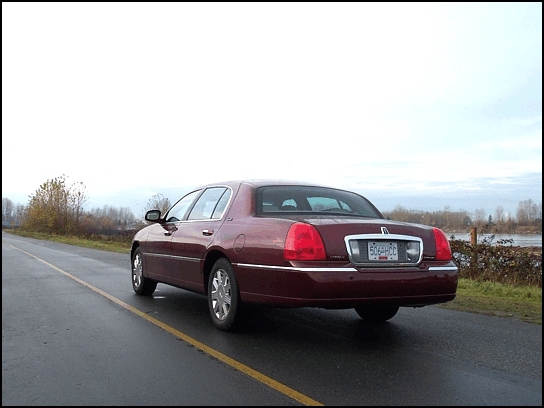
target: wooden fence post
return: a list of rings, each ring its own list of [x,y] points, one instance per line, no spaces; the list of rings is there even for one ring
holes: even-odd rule
[[[470,234],[471,236],[471,244],[473,248],[471,263],[471,270],[475,275],[478,267],[478,261],[477,240],[477,228],[473,227]]]
[[[471,236],[471,244],[474,246],[476,246],[477,242],[477,228],[473,227],[470,234]]]

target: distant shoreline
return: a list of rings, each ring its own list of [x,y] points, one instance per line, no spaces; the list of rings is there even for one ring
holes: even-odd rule
[[[541,231],[535,232],[479,232],[478,230],[477,234],[480,235],[521,235],[525,236],[536,235],[542,236],[542,232]],[[443,232],[447,233],[448,234],[470,234],[472,230],[462,231],[452,231],[445,229],[441,228]]]
[[[477,239],[478,243],[484,243],[486,242],[492,245],[498,244],[500,240],[500,245],[510,245],[518,247],[528,247],[542,249],[542,233],[491,233],[485,232],[483,233],[477,233]],[[449,239],[459,240],[468,242],[471,241],[471,232],[445,232]]]

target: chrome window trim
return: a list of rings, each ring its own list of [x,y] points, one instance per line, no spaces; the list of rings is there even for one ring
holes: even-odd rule
[[[212,221],[216,222],[218,221],[222,221],[229,209],[229,206],[233,198],[234,194],[233,195],[233,190],[230,186],[224,185],[216,185],[212,186],[209,186],[203,189],[202,195],[207,189],[214,188],[219,188],[219,187],[228,189],[231,193],[228,201],[226,205],[221,218],[215,218],[191,220],[186,219],[178,221],[175,221],[175,223],[185,223],[204,222],[208,222]],[[197,202],[200,197],[200,196],[195,200],[195,204]],[[188,215],[187,213],[187,218],[190,214],[190,211]],[[192,207],[191,210],[192,212]]]
[[[186,223],[203,222],[208,222],[213,221],[218,222],[216,221],[221,221],[221,219],[202,219],[198,220],[188,220],[176,221],[176,223]]]

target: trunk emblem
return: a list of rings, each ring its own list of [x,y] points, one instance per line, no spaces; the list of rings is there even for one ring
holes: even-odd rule
[[[383,227],[382,225],[381,229],[381,233],[384,234],[389,234],[389,232],[386,227]]]

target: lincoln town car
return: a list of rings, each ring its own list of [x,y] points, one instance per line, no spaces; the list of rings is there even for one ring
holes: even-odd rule
[[[452,301],[456,296],[458,273],[446,235],[439,228],[387,219],[366,197],[351,191],[312,183],[272,180],[236,180],[205,185],[184,195],[164,214],[159,210],[150,210],[144,215],[148,224],[134,235],[130,251],[132,284],[135,294],[152,297],[159,283],[207,296],[210,319],[219,330],[232,331],[244,324],[243,310],[255,304],[286,308],[315,307],[327,309],[354,309],[359,317],[371,323],[380,323],[393,318],[401,307],[420,307]]]

